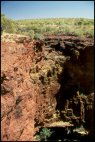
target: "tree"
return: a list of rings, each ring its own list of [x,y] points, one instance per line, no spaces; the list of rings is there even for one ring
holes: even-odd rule
[[[14,21],[10,19],[9,19],[3,14],[1,14],[1,24],[3,28],[4,31],[8,33],[15,33],[16,31],[16,25]]]

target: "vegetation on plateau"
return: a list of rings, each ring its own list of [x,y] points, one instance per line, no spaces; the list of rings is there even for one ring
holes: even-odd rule
[[[44,35],[52,34],[57,35],[59,34],[64,35],[69,35],[84,36],[88,36],[93,37],[94,35],[94,21],[93,19],[77,18],[56,18],[40,19],[33,19],[17,20],[13,20],[8,18],[3,14],[1,14],[1,23],[3,31],[3,32],[8,33],[13,33],[27,35],[32,37],[30,38],[40,38],[40,39],[44,38]]]

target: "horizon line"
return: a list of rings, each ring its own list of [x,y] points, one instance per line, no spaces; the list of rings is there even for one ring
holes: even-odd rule
[[[41,20],[48,19],[83,19],[94,20],[94,18],[90,18],[82,17],[44,17],[40,18],[31,18],[27,19],[29,18],[24,19],[20,18],[22,19],[14,19],[10,18],[10,19],[18,21],[16,20],[39,20],[43,19]]]

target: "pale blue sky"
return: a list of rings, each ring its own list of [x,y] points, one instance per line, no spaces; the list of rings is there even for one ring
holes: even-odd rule
[[[94,1],[2,1],[1,4],[1,12],[5,14],[8,17],[12,19],[25,19],[42,18],[85,18],[94,19]]]

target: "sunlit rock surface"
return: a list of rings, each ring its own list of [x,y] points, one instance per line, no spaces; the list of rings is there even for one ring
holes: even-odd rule
[[[34,136],[40,127],[45,127],[51,123],[51,127],[64,126],[62,127],[73,126],[80,127],[82,124],[85,129],[82,133],[83,134],[86,130],[89,135],[93,136],[93,131],[94,120],[93,116],[94,110],[94,64],[93,38],[88,38],[80,39],[74,36],[54,36],[45,37],[44,41],[37,40],[37,41],[32,40],[28,37],[24,37],[13,35],[6,35],[6,37],[2,37],[3,39],[1,43],[1,131],[2,141],[34,141]],[[13,42],[9,42],[11,38]]]

